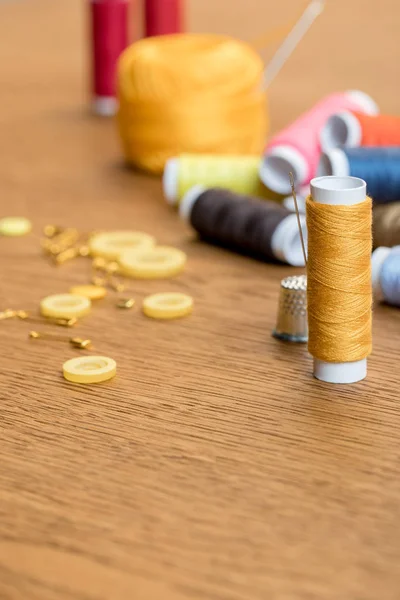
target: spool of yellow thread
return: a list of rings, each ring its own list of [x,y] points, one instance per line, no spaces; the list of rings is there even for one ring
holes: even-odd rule
[[[265,92],[262,88],[263,62],[250,45],[227,36],[190,34],[178,34],[143,39],[130,46],[120,57],[118,68],[118,86],[119,109],[117,119],[124,152],[127,160],[130,164],[154,173],[161,173],[167,160],[183,153],[202,153],[232,155],[260,155],[265,143],[268,126]]]
[[[241,156],[193,154],[185,154],[168,160],[165,166],[163,177],[163,185],[165,198],[170,205],[177,205],[187,191],[195,185],[201,184],[206,188],[220,187],[242,194],[263,197],[270,197],[269,191],[260,180],[259,171],[262,160],[260,156]]]
[[[308,235],[307,293],[309,336],[308,350],[314,358],[314,376],[329,383],[352,383],[365,378],[367,371],[367,358],[372,348],[371,326],[372,318],[371,256],[372,240],[371,228],[372,222],[372,201],[366,195],[366,185],[363,180],[353,177],[322,177],[311,180],[311,193],[306,202]]]

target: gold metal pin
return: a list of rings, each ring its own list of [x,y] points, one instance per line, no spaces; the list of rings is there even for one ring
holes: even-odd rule
[[[28,322],[39,323],[43,324],[47,322],[47,323],[56,325],[64,327],[73,327],[78,321],[77,317],[67,318],[44,318],[32,316],[28,312],[23,310],[18,310],[20,311],[15,311],[15,316],[21,320],[24,320]]]
[[[62,233],[63,229],[62,227],[56,225],[50,224],[45,226],[43,230],[43,234],[48,238],[52,238],[61,233]]]
[[[64,229],[60,229],[58,233],[53,236],[46,239],[42,240],[42,246],[45,251],[46,252],[52,255],[57,255],[74,245],[79,240],[80,234],[78,230],[73,228],[68,228]]]
[[[95,257],[92,261],[92,265],[91,284],[98,286],[105,286],[106,284],[105,269],[107,264],[104,258],[100,257]]]
[[[106,260],[102,257],[95,257],[92,262],[92,265],[93,269],[98,270],[104,270],[106,267]]]
[[[61,265],[68,261],[78,257],[79,255],[79,248],[75,247],[71,247],[64,250],[58,254],[54,256],[54,260],[56,264],[57,265]]]
[[[117,275],[119,271],[119,266],[117,262],[113,261],[108,263],[107,263],[105,268],[107,275],[107,282],[108,286],[112,288],[114,291],[121,292],[125,291],[125,285],[121,277],[118,278]]]
[[[69,338],[62,336],[34,331],[30,331],[29,338],[34,339],[47,339],[53,341],[67,342],[75,348],[80,349],[87,349],[91,347],[92,343],[90,339],[84,339],[77,337]]]
[[[122,309],[131,309],[135,304],[135,300],[132,298],[122,298],[118,300],[116,304],[116,307]]]
[[[17,312],[11,309],[5,309],[5,310],[0,312],[0,320],[4,320],[15,317]]]
[[[85,244],[79,247],[79,256],[82,257],[87,257],[90,255],[90,251],[89,247]]]

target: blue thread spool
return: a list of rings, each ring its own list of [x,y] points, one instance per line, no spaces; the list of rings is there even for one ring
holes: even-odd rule
[[[374,297],[377,301],[384,301],[390,305],[400,307],[400,245],[393,248],[380,247],[375,250],[372,255],[372,281]]]
[[[367,184],[367,193],[377,203],[386,203],[400,200],[400,147],[360,147],[356,148],[337,148],[327,151],[321,156],[317,172],[319,176],[327,175],[346,176],[350,175],[365,180]]]

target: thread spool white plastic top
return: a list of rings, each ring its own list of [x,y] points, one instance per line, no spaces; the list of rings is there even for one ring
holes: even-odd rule
[[[384,247],[377,247],[372,254],[371,264],[372,272],[372,283],[374,298],[374,300],[379,301],[383,299],[383,294],[381,286],[380,279],[383,264],[390,253],[392,248]]]
[[[293,174],[295,186],[301,185],[306,179],[308,174],[308,166],[306,160],[298,150],[288,145],[277,145],[268,150],[260,168],[260,177],[266,187],[278,193],[285,194],[289,194],[291,189],[288,175],[291,171]],[[373,99],[365,93],[357,90],[351,90],[344,93],[365,113],[373,115],[378,113],[379,109]]]
[[[163,183],[163,189],[165,198],[168,204],[172,205],[176,205],[178,198],[179,165],[179,160],[176,156],[176,158],[172,158],[167,161],[164,168],[162,183]]]
[[[115,115],[117,111],[118,107],[118,102],[116,98],[111,96],[110,97],[106,96],[95,96],[92,102],[92,109],[94,113],[100,116],[107,117],[111,117]]]
[[[311,195],[314,201],[324,204],[335,205],[353,205],[365,201],[366,195],[366,183],[361,179],[353,177],[319,177],[311,180]],[[335,363],[330,363],[314,358],[314,376],[318,379],[330,383],[354,383],[365,378],[367,373],[367,359],[363,359],[355,362]]]
[[[302,249],[301,241],[296,214],[290,214],[281,221],[273,233],[271,240],[271,246],[274,256],[279,260],[293,266],[304,266],[304,259]],[[195,185],[184,195],[179,206],[179,213],[182,219],[186,221],[190,221],[191,212],[198,198],[207,189],[201,185]],[[300,222],[302,229],[303,237],[307,248],[307,232],[305,215],[300,215]]]
[[[350,174],[350,166],[345,152],[339,148],[335,148],[325,152],[321,155],[317,169],[317,177],[327,176],[348,177]]]

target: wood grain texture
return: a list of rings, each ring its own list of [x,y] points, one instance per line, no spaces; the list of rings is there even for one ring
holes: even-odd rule
[[[61,364],[75,354],[66,345],[28,342],[28,324],[9,322],[1,323],[0,416],[0,600],[399,600],[400,590],[399,552],[400,443],[399,378],[400,311],[381,305],[374,310],[374,348],[367,380],[357,385],[332,387],[313,380],[306,347],[281,344],[272,338],[280,279],[296,270],[261,264],[196,242],[191,232],[162,201],[160,182],[123,168],[113,122],[95,119],[86,112],[84,19],[81,0],[21,0],[0,5],[1,133],[1,214],[23,214],[33,219],[36,233],[22,239],[0,239],[0,305],[35,309],[42,297],[87,281],[88,267],[85,261],[54,270],[39,253],[40,228],[51,221],[84,229],[133,227],[154,233],[162,243],[178,245],[190,255],[186,273],[174,281],[131,284],[138,305],[146,294],[167,289],[190,292],[197,303],[192,317],[173,323],[153,322],[137,312],[120,313],[105,299],[82,324],[78,332],[93,339],[97,350],[118,360],[118,378],[98,387],[81,387],[62,381]],[[337,89],[360,88],[374,95],[384,111],[398,112],[400,48],[398,42],[399,3],[395,0],[367,3],[362,0],[334,0],[270,90],[273,126],[276,130],[325,93]],[[301,7],[301,2],[262,0],[192,0],[189,7],[190,29],[228,32],[250,40]]]

